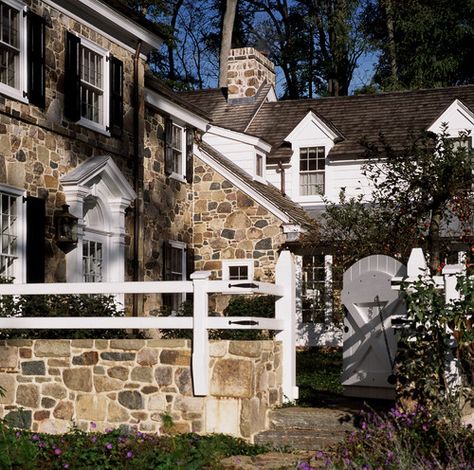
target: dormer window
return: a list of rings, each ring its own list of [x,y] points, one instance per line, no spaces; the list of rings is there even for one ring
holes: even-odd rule
[[[309,196],[321,194],[324,194],[325,188],[325,146],[319,146],[317,147],[310,147],[300,148],[299,166],[300,180],[300,196]]]

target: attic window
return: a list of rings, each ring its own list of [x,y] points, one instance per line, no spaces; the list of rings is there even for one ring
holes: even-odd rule
[[[324,194],[325,186],[325,146],[320,146],[318,147],[312,147],[300,148],[300,195],[305,196]]]

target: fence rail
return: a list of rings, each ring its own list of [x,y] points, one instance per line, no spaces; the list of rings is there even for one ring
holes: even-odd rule
[[[228,329],[273,330],[277,331],[276,339],[282,341],[282,386],[285,399],[291,401],[298,398],[298,387],[296,387],[296,306],[295,265],[292,255],[287,251],[283,251],[280,255],[275,272],[276,284],[254,281],[211,281],[209,271],[198,271],[191,274],[192,281],[168,281],[105,283],[60,283],[38,284],[0,284],[0,295],[41,295],[98,294],[193,293],[193,316],[141,317],[6,317],[0,318],[0,329],[193,329],[192,371],[194,394],[198,396],[206,396],[209,392],[209,348],[208,329]],[[266,294],[275,296],[275,318],[249,317],[209,317],[209,308],[208,295],[216,293],[226,295],[249,294]]]

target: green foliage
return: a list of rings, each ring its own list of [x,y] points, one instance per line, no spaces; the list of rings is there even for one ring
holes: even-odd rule
[[[472,61],[474,54],[474,2],[464,0],[410,0],[404,1],[386,0],[370,1],[365,10],[365,29],[367,37],[374,49],[381,51],[374,80],[385,90],[399,89],[428,88],[457,85],[461,83],[472,83],[474,79],[474,67]],[[392,50],[394,54],[397,67],[395,78],[392,73]],[[391,18],[393,29],[393,41],[390,40],[388,22]]]
[[[455,407],[445,406],[429,411],[422,407],[409,412],[395,408],[385,415],[378,415],[372,412],[361,414],[360,429],[352,433],[332,452],[317,452],[318,462],[328,469],[379,469],[390,470],[409,469],[414,470],[437,469],[455,470],[472,468],[474,457],[474,432],[471,427],[464,427],[457,418],[459,413]]]
[[[201,436],[194,434],[185,434],[173,436],[160,436],[124,429],[107,430],[103,433],[88,433],[75,429],[64,435],[51,435],[12,430],[1,424],[0,443],[0,468],[5,469],[80,470],[127,470],[138,469],[183,470],[216,469],[220,468],[219,461],[226,457],[234,455],[255,455],[266,451],[264,447],[251,445],[242,440],[223,435]]]
[[[224,316],[232,316],[241,317],[252,316],[268,318],[274,318],[275,314],[275,298],[272,296],[232,296],[227,307],[224,309]],[[219,339],[228,340],[247,340],[270,339],[274,337],[274,332],[265,330],[249,330],[235,329],[229,330],[209,330],[209,339],[215,340]],[[185,339],[192,339],[192,330],[162,330],[162,337],[168,339],[184,338]],[[184,302],[175,316],[193,316],[192,302]],[[167,308],[162,311],[165,315],[170,313]]]
[[[424,278],[420,277],[416,282],[403,287],[407,309],[407,325],[399,331],[398,379],[403,386],[403,396],[413,398],[419,403],[432,407],[438,407],[447,402],[458,402],[459,396],[448,381],[446,374],[446,362],[452,347],[452,336],[456,337],[457,347],[454,352],[460,359],[464,358],[470,366],[472,375],[472,357],[465,355],[470,353],[470,346],[472,331],[472,322],[474,314],[474,280],[464,276],[458,276],[458,287],[463,294],[462,298],[454,302],[446,303],[444,292],[436,287],[432,277]]]
[[[67,295],[38,295],[34,296],[3,296],[0,300],[0,317],[118,317],[123,316],[123,311],[119,309],[113,296]],[[62,339],[67,338],[74,339],[97,338],[126,338],[131,337],[123,330],[96,330],[90,329],[68,330],[44,330],[0,330],[0,339],[22,338],[37,339]]]

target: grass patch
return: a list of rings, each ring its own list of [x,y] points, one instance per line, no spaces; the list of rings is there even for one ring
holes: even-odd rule
[[[296,380],[299,387],[299,394],[298,405],[303,406],[318,406],[329,396],[342,396],[343,388],[341,383],[342,363],[342,350],[335,349],[309,348],[297,352],[296,357]]]

